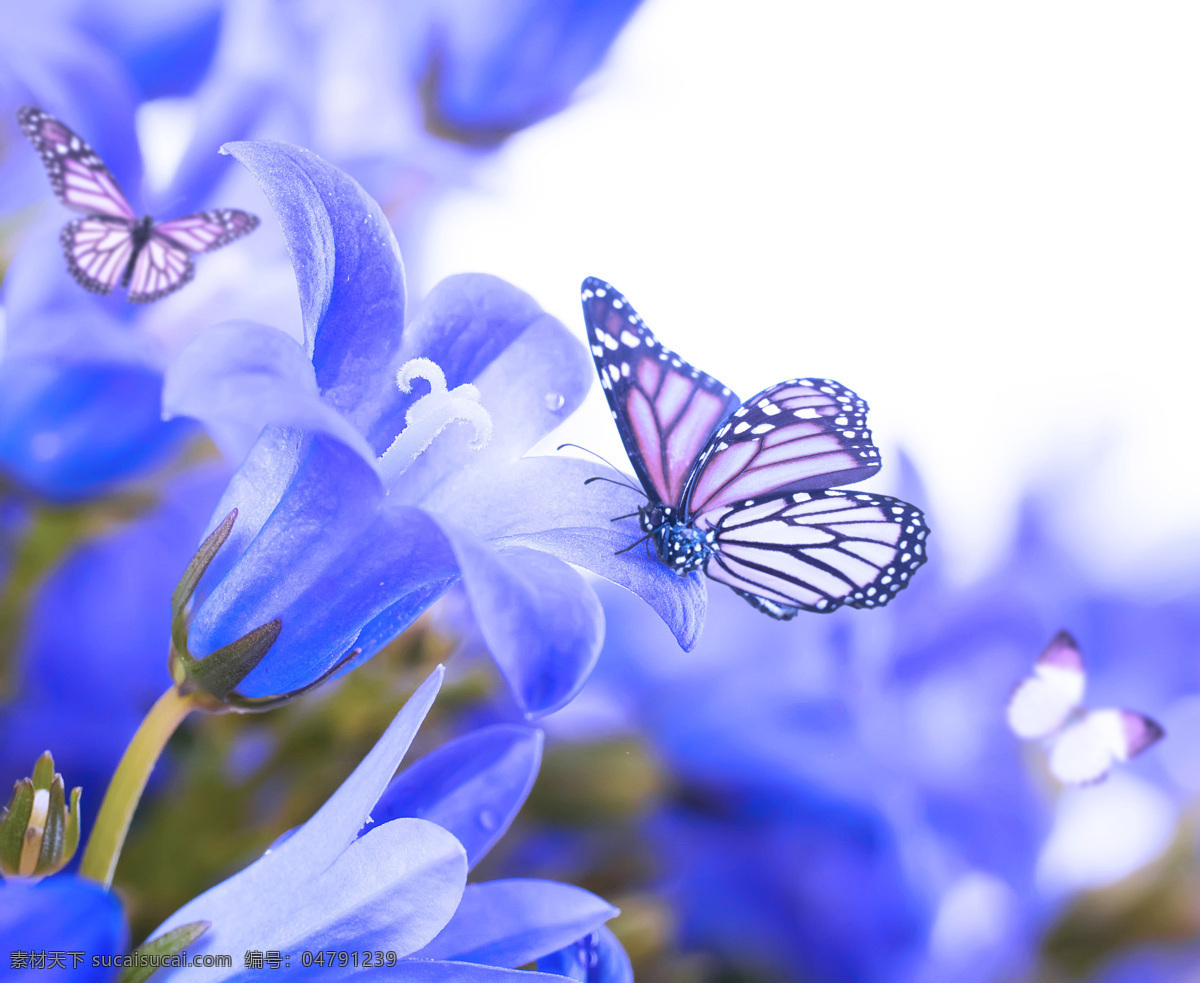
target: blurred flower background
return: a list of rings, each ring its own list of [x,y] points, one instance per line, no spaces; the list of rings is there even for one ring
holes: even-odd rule
[[[518,532],[554,532],[574,502],[555,503],[543,518],[529,488],[486,472],[453,431],[407,476],[403,503],[453,515],[454,555],[393,608],[359,609],[347,636],[306,652],[320,671],[365,642],[354,671],[288,706],[258,715],[194,718],[176,734],[142,802],[115,882],[134,943],[309,819],[372,746],[436,663],[450,661],[440,698],[413,744],[415,758],[489,727],[504,735],[534,715],[546,735],[538,781],[508,832],[478,864],[477,879],[544,878],[590,890],[622,910],[608,926],[632,959],[633,975],[655,981],[1157,981],[1200,979],[1200,480],[1189,424],[1196,418],[1199,14],[1184,4],[1146,8],[1016,2],[999,8],[922,1],[904,6],[603,0],[191,1],[0,4],[0,765],[14,780],[48,747],[70,786],[81,785],[86,831],[120,754],[167,680],[170,590],[293,415],[194,392],[163,420],[163,380],[180,379],[209,337],[284,338],[318,374],[328,353],[314,337],[360,330],[374,339],[411,309],[405,343],[360,358],[372,373],[435,354],[453,386],[473,381],[511,407],[499,450],[551,454],[565,440],[625,464],[598,386],[584,396],[578,284],[588,274],[610,279],[629,295],[658,337],[744,395],[791,375],[829,376],[853,387],[870,405],[885,465],[863,488],[899,495],[925,509],[933,532],[930,562],[887,609],[801,616],[787,624],[764,617],[716,584],[699,616],[695,599],[632,557],[626,574],[545,539],[504,546],[516,526],[493,525],[485,493],[506,490],[530,512]],[[238,207],[264,220],[253,235],[210,256],[199,256],[194,283],[151,306],[85,293],[71,279],[60,254],[65,213],[15,121],[19,105],[37,105],[85,136],[116,176],[139,214],[174,217],[200,208]],[[1088,706],[1130,706],[1164,725],[1168,738],[1101,784],[1065,789],[1049,773],[1043,747],[1019,743],[1004,723],[1004,706],[1059,628],[1078,637],[1088,666]],[[343,288],[327,269],[306,268],[284,192],[216,149],[234,141],[284,140],[319,154],[375,200],[393,230],[405,270],[363,263]],[[601,928],[537,968],[579,979],[621,978],[625,966]],[[379,406],[328,395],[319,428],[351,446],[380,421]],[[543,645],[505,640],[504,603],[479,587],[533,577],[525,625]],[[268,602],[309,546],[254,560]],[[358,595],[318,579],[296,604],[317,619]],[[369,435],[375,454],[399,431],[408,400]],[[567,626],[537,601],[557,577]],[[464,560],[469,535],[519,569],[490,566],[486,550]],[[474,348],[486,327],[505,340],[476,365]],[[235,635],[199,618],[195,641]],[[560,571],[563,560],[618,581]],[[693,651],[675,639],[705,626]],[[561,374],[555,403],[539,387]]]

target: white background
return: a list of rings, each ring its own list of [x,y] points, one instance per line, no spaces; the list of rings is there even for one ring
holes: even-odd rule
[[[661,340],[746,395],[793,374],[831,376],[859,391],[872,405],[871,423],[886,459],[902,447],[916,458],[937,520],[933,546],[961,577],[980,573],[1008,542],[1018,501],[1031,486],[1054,494],[1060,532],[1101,576],[1150,589],[1171,581],[1200,543],[1196,371],[1200,250],[1200,6],[1180,3],[811,3],[648,0],[573,109],[511,140],[474,189],[454,194],[437,216],[416,294],[445,274],[467,270],[494,272],[523,287],[582,336],[577,284],[588,273],[604,277],[626,293]],[[564,437],[619,456],[619,443],[597,386]],[[870,487],[894,488],[887,467]]]

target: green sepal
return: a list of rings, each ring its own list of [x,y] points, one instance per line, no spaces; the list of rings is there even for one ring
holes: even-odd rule
[[[142,955],[162,957],[177,955],[206,931],[212,923],[206,921],[198,921],[181,926],[139,946],[134,952],[134,956]],[[130,966],[123,969],[116,979],[116,983],[142,983],[153,975],[158,966]]]
[[[182,671],[183,679],[178,680],[182,689],[198,690],[212,697],[219,705],[232,706],[233,691],[257,666],[276,641],[282,628],[282,620],[274,619],[198,661],[186,651],[176,651],[173,676]],[[211,706],[207,709],[219,709],[221,706]]]
[[[6,816],[0,830],[0,869],[6,877],[18,876],[26,829],[31,815],[35,791],[31,779],[26,778],[15,783],[13,794],[9,802]]]
[[[67,862],[73,857],[77,850],[80,839],[80,804],[82,787],[75,787],[71,793],[70,804],[64,837],[63,850],[63,855]]]
[[[43,876],[56,872],[69,858],[63,858],[62,849],[65,843],[66,812],[66,803],[62,775],[55,775],[54,780],[49,789],[49,806],[41,846],[33,873],[37,876]]]
[[[34,790],[50,789],[55,775],[53,758],[51,752],[47,749],[35,764],[32,776]]]
[[[220,549],[228,539],[238,515],[238,510],[234,507],[220,524],[203,542],[187,566],[172,594],[172,641],[177,652],[185,652],[187,645],[187,608],[199,582]]]
[[[332,666],[314,680],[299,688],[286,693],[264,697],[245,697],[234,693],[226,694],[225,703],[229,708],[241,712],[255,713],[272,709],[297,698],[320,686],[334,676],[349,662],[362,653],[360,647],[349,651]]]

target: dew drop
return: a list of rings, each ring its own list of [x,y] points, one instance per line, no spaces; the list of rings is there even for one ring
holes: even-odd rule
[[[479,825],[486,831],[491,831],[497,828],[499,821],[495,812],[491,810],[485,809],[480,812],[478,816]]]
[[[547,394],[544,398],[545,405],[550,411],[555,412],[561,409],[566,401],[562,394],[552,392]]]

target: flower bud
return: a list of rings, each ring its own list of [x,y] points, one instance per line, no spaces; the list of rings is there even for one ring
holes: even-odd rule
[[[0,870],[7,879],[16,877],[37,880],[61,870],[72,858],[78,846],[80,833],[79,812],[81,788],[72,789],[69,808],[66,801],[64,781],[60,774],[55,773],[52,754],[47,750],[36,762],[32,777],[15,782],[12,796],[6,808],[0,814]]]

